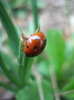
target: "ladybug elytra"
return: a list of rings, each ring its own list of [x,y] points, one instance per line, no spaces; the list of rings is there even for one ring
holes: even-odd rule
[[[38,55],[44,50],[46,43],[46,39],[43,33],[41,32],[39,32],[39,26],[37,30],[37,31],[26,40],[24,47],[24,53],[29,57],[33,57]]]

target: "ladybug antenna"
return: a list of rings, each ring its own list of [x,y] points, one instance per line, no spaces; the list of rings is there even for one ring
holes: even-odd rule
[[[35,33],[38,33],[40,29],[40,26],[38,26],[37,31],[36,29]]]

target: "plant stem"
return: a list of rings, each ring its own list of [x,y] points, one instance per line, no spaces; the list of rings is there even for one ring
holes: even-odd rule
[[[44,96],[42,86],[41,81],[41,77],[37,71],[35,67],[33,67],[35,78],[36,76],[37,86],[38,84],[38,89],[40,97],[40,100],[44,100]]]
[[[50,75],[50,76],[52,84],[54,94],[55,98],[55,100],[60,100],[60,95],[56,95],[58,92],[58,87],[56,77],[55,72],[53,66],[48,67],[51,69],[49,69]]]
[[[24,82],[26,70],[28,62],[28,58],[29,59],[24,53],[23,55],[23,63],[21,71],[22,73],[21,72],[21,77],[22,85],[23,85],[26,83]]]
[[[65,5],[67,12],[68,24],[70,28],[70,13],[69,2],[68,0],[65,0]]]
[[[2,82],[0,82],[0,87],[2,87],[6,89],[16,93],[18,89],[15,87],[14,87]]]
[[[23,38],[21,34],[20,41],[19,54],[19,78],[21,86],[22,87],[26,84],[29,78],[30,74],[31,67],[33,60],[33,58],[29,58],[29,57],[25,55],[24,50],[24,44],[25,40],[24,42]]]
[[[23,86],[27,83],[30,76],[30,74],[32,63],[34,58],[31,58],[27,57],[24,53],[23,55],[23,62],[21,68],[21,80],[22,86]]]
[[[20,39],[19,48],[19,56],[18,60],[19,72],[19,76],[21,82],[21,70],[23,57],[24,51],[24,44]]]
[[[24,71],[23,69],[24,73],[23,71],[24,80],[25,85],[28,81],[30,76],[30,75],[32,64],[34,60],[33,56],[32,58],[28,58],[26,55],[27,61],[27,62],[26,64],[24,59],[24,64],[26,67]]]
[[[38,27],[38,14],[37,7],[36,0],[32,0],[32,11],[33,13],[34,19],[35,31]]]
[[[22,63],[23,63],[24,48],[24,40],[23,42],[21,38],[20,37],[19,50],[19,54],[18,65],[19,67],[18,72],[19,76],[18,74],[19,78],[20,84],[22,84],[22,80],[23,82],[22,77],[23,77],[22,74],[22,70],[24,70],[23,67],[25,68],[25,65],[24,67]],[[22,86],[23,85],[21,85],[21,86]]]

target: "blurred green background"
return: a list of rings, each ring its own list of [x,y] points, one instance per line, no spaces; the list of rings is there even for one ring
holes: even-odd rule
[[[12,71],[16,73],[17,71],[17,63],[19,43],[19,38],[21,34],[21,30],[25,35],[29,37],[32,33],[33,35],[35,31],[38,27],[39,24],[40,26],[40,31],[44,33],[47,39],[47,44],[45,50],[38,56],[34,58],[33,64],[31,70],[31,74],[30,81],[35,81],[29,89],[26,88],[25,90],[23,89],[17,93],[17,100],[74,100],[74,9],[74,1],[72,0],[1,0],[0,3],[0,50],[2,53],[2,55],[4,62],[7,66],[10,71],[12,72]],[[6,98],[9,98],[9,100],[13,100],[11,99],[15,96],[11,93],[7,91],[2,88],[0,88],[0,98],[4,98],[7,92],[8,93]],[[2,81],[11,84],[7,78],[3,75],[4,73],[0,66],[0,81]],[[24,97],[23,98],[23,99],[20,98]],[[15,100],[15,99],[16,98],[12,99]],[[24,93],[25,91],[25,95]]]

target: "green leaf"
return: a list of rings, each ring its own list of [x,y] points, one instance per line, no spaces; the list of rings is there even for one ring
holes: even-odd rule
[[[32,84],[28,86],[25,86],[22,90],[18,91],[17,95],[16,96],[17,100],[40,100],[40,96],[37,83],[35,82],[37,81],[33,82],[32,83]],[[49,83],[46,81],[42,81],[42,86],[43,92],[44,100],[49,100],[47,99],[54,100],[52,94],[50,83]]]
[[[59,71],[59,74],[62,67],[63,63],[64,65],[65,55],[65,43],[63,39],[62,40],[61,32],[59,31],[54,30],[50,30],[49,32],[48,30],[47,37],[47,42],[46,49],[48,57],[49,60],[51,65],[55,67],[54,68],[58,74]]]
[[[17,100],[40,100],[38,90],[37,84],[34,82],[33,84],[29,86],[25,86],[22,90],[18,91],[17,96],[16,95]]]
[[[64,95],[64,96],[68,98],[70,100],[74,100],[74,79],[73,79],[63,87],[62,92],[66,92],[65,91],[69,93]]]
[[[2,52],[4,53],[2,53],[3,59],[3,60],[9,68],[9,70],[13,71],[16,75],[17,73],[17,68],[18,70],[17,65],[17,61],[15,57],[9,53]]]
[[[18,34],[14,26],[14,25],[11,20],[3,5],[2,4],[1,0],[0,2],[0,16],[2,24],[6,31],[12,45],[14,49],[15,55],[19,54],[18,53],[18,45],[19,43]]]
[[[74,79],[73,79],[63,87],[63,91],[65,91],[74,90]]]
[[[46,56],[42,54],[40,54],[37,58],[37,68],[38,72],[44,76],[44,77],[48,77],[49,79],[49,62],[47,56]]]
[[[10,3],[12,8],[17,8],[23,4],[24,2],[24,0],[11,0]]]
[[[52,90],[50,82],[45,80],[43,80],[41,81],[42,85],[43,94],[44,96],[44,100],[49,100],[47,99],[54,100]]]
[[[0,87],[2,87],[8,90],[12,91],[16,93],[17,92],[17,88],[10,85],[6,83],[0,82]]]
[[[2,44],[1,49],[2,47],[1,52],[3,59],[4,63],[8,66],[6,66],[9,70],[13,72],[17,75],[18,70],[17,61],[17,60],[14,53],[12,49],[12,46],[10,44],[9,39],[7,39],[3,41]]]
[[[41,61],[38,65],[37,63],[37,68],[38,72],[44,76],[49,76],[49,66],[47,62],[45,61]]]
[[[38,13],[37,8],[37,4],[36,0],[31,0],[32,2],[32,9],[34,20],[35,31],[38,27]]]
[[[17,76],[11,75],[11,73],[7,67],[8,66],[4,63],[1,53],[0,54],[0,66],[2,70],[3,70],[5,74],[11,82],[15,84],[16,86],[20,86],[19,85],[18,81],[16,77]]]
[[[9,12],[13,17],[13,13],[11,7],[8,2],[7,0],[2,0],[2,2],[4,6]]]

